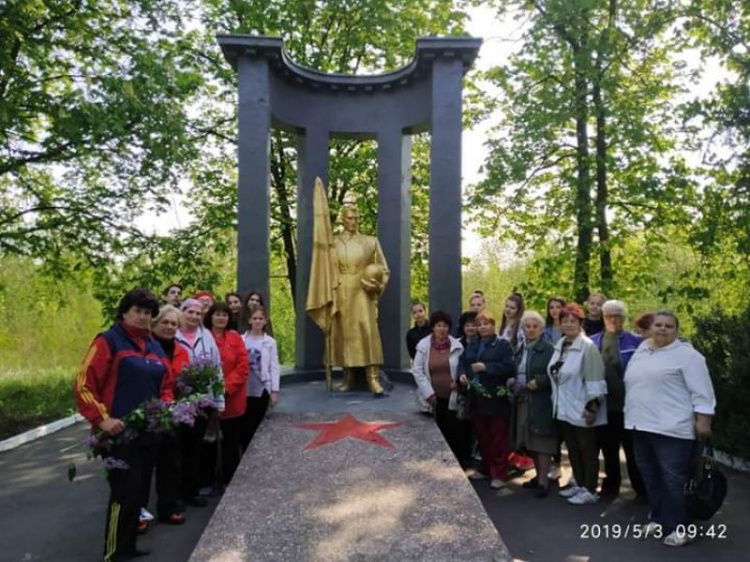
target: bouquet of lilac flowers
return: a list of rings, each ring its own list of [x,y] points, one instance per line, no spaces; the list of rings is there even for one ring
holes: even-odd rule
[[[123,420],[127,427],[131,427],[140,433],[145,432],[151,432],[156,433],[170,431],[174,428],[175,424],[172,416],[173,403],[157,399],[152,399],[130,413],[126,416]]]
[[[193,364],[184,367],[177,382],[177,390],[180,397],[190,396],[196,394],[204,394],[218,397],[224,395],[224,385],[223,380],[220,376],[220,370],[218,366],[213,363],[209,357],[205,356],[198,358]]]
[[[87,459],[102,458],[102,467],[105,471],[118,470],[125,470],[129,468],[126,462],[110,455],[112,447],[129,443],[144,433],[159,433],[172,431],[178,424],[183,424],[193,427],[196,416],[205,415],[200,407],[208,399],[213,406],[213,400],[204,395],[198,395],[173,403],[157,399],[150,400],[121,418],[125,426],[123,431],[113,436],[109,435],[98,429],[86,438],[84,445],[88,448]]]

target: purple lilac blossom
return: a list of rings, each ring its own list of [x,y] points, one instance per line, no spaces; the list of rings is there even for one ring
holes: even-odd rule
[[[177,423],[183,424],[193,428],[195,422],[195,418],[197,414],[197,405],[193,402],[177,402],[172,409],[172,419]]]
[[[197,404],[200,409],[211,408],[215,408],[217,405],[217,401],[213,396],[203,395],[198,399]]]

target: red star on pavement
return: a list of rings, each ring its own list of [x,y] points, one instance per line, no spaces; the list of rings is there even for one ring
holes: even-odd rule
[[[390,442],[377,433],[380,430],[400,426],[400,423],[388,422],[361,422],[348,413],[335,422],[308,423],[294,424],[296,428],[319,431],[320,433],[309,443],[305,446],[304,450],[314,449],[347,438],[357,439],[388,448],[395,448]]]

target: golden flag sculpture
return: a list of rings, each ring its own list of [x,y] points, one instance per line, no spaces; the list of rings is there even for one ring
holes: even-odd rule
[[[313,244],[312,257],[306,306],[306,311],[311,318],[321,329],[325,335],[326,348],[324,361],[326,370],[326,380],[328,391],[332,390],[332,383],[330,358],[334,355],[330,351],[332,321],[333,315],[337,313],[336,306],[335,293],[339,283],[339,275],[334,248],[334,242],[327,195],[321,179],[316,177],[313,198]]]

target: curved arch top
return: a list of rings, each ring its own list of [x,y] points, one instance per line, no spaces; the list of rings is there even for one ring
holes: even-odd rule
[[[461,60],[464,73],[471,67],[477,55],[482,42],[482,38],[458,37],[435,37],[421,38],[416,41],[415,56],[408,64],[397,70],[375,75],[347,75],[326,73],[296,63],[284,48],[283,38],[249,35],[219,34],[216,37],[228,62],[236,71],[239,57],[266,57],[274,73],[300,85],[306,85],[315,90],[343,91],[353,93],[392,89],[409,85],[428,75],[433,61],[438,58],[452,58]]]
[[[379,305],[385,369],[399,370],[409,364],[402,336],[409,325],[411,209],[411,135],[430,132],[430,174],[429,247],[440,249],[430,254],[430,307],[459,315],[461,296],[461,182],[462,80],[477,56],[482,39],[464,37],[430,37],[417,39],[413,59],[401,69],[375,75],[346,75],[325,73],[296,63],[285,50],[282,38],[245,35],[216,35],[224,54],[238,76],[238,286],[242,292],[254,286],[268,295],[270,287],[270,152],[272,128],[289,131],[297,135],[297,274],[294,287],[297,306],[296,364],[300,368],[317,368],[322,365],[323,335],[304,310],[312,255],[312,188],[315,176],[328,179],[331,138],[375,139],[377,145],[378,235],[391,271],[391,279]]]

